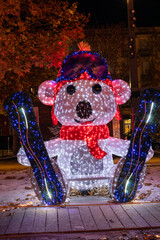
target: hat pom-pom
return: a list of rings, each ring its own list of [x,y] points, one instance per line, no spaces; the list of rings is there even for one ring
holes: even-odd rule
[[[81,41],[78,45],[77,43],[79,50],[80,51],[91,51],[91,49],[90,45],[86,42]]]

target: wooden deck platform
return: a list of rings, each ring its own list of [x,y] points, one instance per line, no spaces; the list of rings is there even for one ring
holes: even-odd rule
[[[9,236],[36,233],[61,233],[98,231],[125,230],[131,229],[150,228],[160,228],[160,203],[141,203],[139,204],[116,204],[104,205],[82,206],[53,207],[23,207],[0,212],[0,238]]]

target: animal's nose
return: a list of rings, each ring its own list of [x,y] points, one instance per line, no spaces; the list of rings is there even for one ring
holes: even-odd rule
[[[85,119],[89,118],[90,116],[91,114],[92,116],[92,107],[90,103],[86,101],[80,101],[77,105],[76,110],[78,117]]]

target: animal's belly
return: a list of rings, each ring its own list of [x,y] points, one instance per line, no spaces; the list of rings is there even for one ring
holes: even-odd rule
[[[84,141],[75,141],[73,142],[72,143],[72,148],[71,145],[67,141],[66,143],[68,144],[63,145],[63,151],[61,151],[61,154],[58,159],[58,164],[65,174],[67,179],[68,179],[70,187],[73,187],[79,189],[87,189],[104,185],[108,185],[108,182],[109,172],[113,164],[109,164],[112,162],[110,158],[112,158],[111,155],[108,155],[102,159],[97,159],[92,155],[91,154],[87,146]]]
[[[70,163],[70,167],[72,175],[76,175],[89,176],[94,174],[98,174],[102,173],[103,169],[103,159],[101,159],[97,160],[93,155],[92,156],[87,146],[85,144],[74,151],[72,156],[71,157]]]

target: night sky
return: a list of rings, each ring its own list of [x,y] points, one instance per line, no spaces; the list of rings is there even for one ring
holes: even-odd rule
[[[114,24],[118,23],[123,22],[127,24],[127,0],[78,0],[78,10],[86,14],[91,13],[91,15],[89,25],[93,26],[95,24],[99,25]],[[160,0],[134,0],[135,9],[136,13],[135,15],[137,19],[136,22],[136,26],[139,27],[143,27],[160,26]],[[70,0],[70,2],[75,2],[72,0]]]

